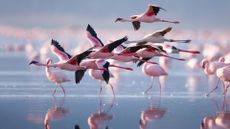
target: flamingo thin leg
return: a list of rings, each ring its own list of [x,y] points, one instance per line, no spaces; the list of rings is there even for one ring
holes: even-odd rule
[[[159,79],[159,83],[160,93],[160,97],[162,93],[162,86],[160,82],[160,81]]]
[[[148,94],[148,92],[151,88],[152,90],[153,84],[153,78],[151,78],[151,82],[150,85],[147,90],[145,90],[144,94]]]
[[[64,92],[64,97],[66,95],[65,92],[65,90],[62,85],[59,86],[61,87],[63,94]]]
[[[57,87],[55,87],[55,88],[52,92],[52,96],[54,96],[56,92]]]
[[[218,79],[217,83],[214,89],[213,89],[209,92],[205,95],[208,96],[218,88],[218,86],[220,79]]]
[[[113,94],[114,98],[115,96],[114,89],[112,85],[111,84],[110,82],[109,84],[112,90]]]

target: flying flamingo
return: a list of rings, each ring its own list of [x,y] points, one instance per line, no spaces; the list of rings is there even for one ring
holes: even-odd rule
[[[115,60],[122,62],[134,62],[139,61],[146,62],[150,63],[157,64],[156,62],[151,62],[140,59],[140,56],[139,58],[136,52],[137,51],[142,48],[145,48],[146,46],[147,45],[142,45],[140,46],[133,46],[124,48],[121,50],[120,51],[120,52],[115,54],[111,57],[109,58]]]
[[[170,21],[166,20],[156,17],[158,13],[161,10],[159,9],[166,11],[166,10],[161,7],[154,5],[149,4],[148,7],[148,9],[144,13],[139,15],[135,15],[131,16],[131,19],[119,18],[116,19],[115,22],[119,22],[117,21],[124,22],[131,22],[133,26],[135,31],[139,30],[141,22],[149,23],[158,22],[165,22],[177,24],[180,22],[178,21]]]
[[[168,75],[166,71],[159,65],[158,64],[154,64],[144,63],[143,67],[142,68],[142,72],[146,75],[150,77],[151,77],[151,83],[149,87],[144,93],[147,94],[150,89],[151,89],[153,85],[153,81],[155,77],[166,76]],[[159,81],[160,87],[160,95],[161,93],[161,85]]]
[[[168,53],[176,54],[183,53],[198,54],[200,54],[200,51],[194,50],[187,50],[181,49],[171,45],[167,44],[158,44],[163,47],[163,51],[164,50]]]
[[[49,80],[57,85],[57,86],[53,91],[52,95],[54,95],[56,92],[56,90],[59,86],[62,90],[62,91],[64,94],[65,96],[65,91],[61,84],[65,82],[67,82],[71,81],[71,80],[67,78],[67,77],[64,73],[60,72],[56,72],[58,71],[54,72],[50,71],[50,70],[49,66],[46,66],[45,71],[46,71],[46,75],[48,79]],[[52,60],[51,59],[47,59],[47,65],[52,64]]]
[[[223,87],[224,87],[223,91],[224,89],[223,95],[225,96],[227,93],[228,89],[230,86],[230,65],[228,66],[227,66],[220,68],[216,70],[216,74],[219,79],[222,80],[222,81],[224,85]],[[225,87],[225,82],[227,82],[227,84]]]
[[[172,27],[167,27],[169,28],[166,28],[162,30],[157,31],[153,33],[149,34],[145,36],[141,39],[140,40],[128,41],[125,43],[137,43],[137,45],[142,45],[148,43],[154,43],[152,44],[158,43],[171,42],[186,43],[188,43],[192,41],[190,40],[180,40],[170,39],[164,38],[164,35],[172,30]]]
[[[91,50],[94,52],[90,53],[89,58],[91,58],[96,59],[101,58],[105,59],[110,57],[114,55],[114,53],[112,53],[113,50],[124,42],[128,40],[127,36],[124,37],[113,42],[107,44],[101,47],[98,47],[94,49]]]
[[[223,67],[228,66],[230,65],[230,63],[224,63],[225,59],[222,57],[218,59],[220,60],[218,61],[214,61],[210,62],[206,59],[203,59],[201,62],[202,68],[204,69],[204,73],[207,75],[215,75],[217,70],[218,69]],[[220,79],[218,79],[216,86],[211,91],[206,94],[206,96],[208,96],[214,91],[218,88],[218,86]]]
[[[98,66],[97,62],[103,59],[86,59],[84,60],[78,65],[86,68],[88,69],[80,70],[76,71],[75,74],[76,74],[75,77],[76,77],[75,80],[77,84],[80,83],[80,82],[82,79],[86,70],[89,69],[99,70],[103,71],[107,71],[107,68],[103,68]],[[132,71],[132,68],[125,67],[119,66],[113,64],[109,64],[109,67],[114,67],[123,69]]]
[[[173,57],[168,55],[165,50],[162,50],[164,49],[160,46],[153,46],[155,47],[148,45],[144,45],[147,46],[143,48],[138,50],[137,52],[136,50],[136,56],[140,57],[143,59],[141,60],[147,61],[154,57],[156,57],[156,56],[169,58],[181,61],[185,61],[185,59]],[[136,65],[138,66],[140,66],[145,62],[141,61]]]
[[[57,56],[58,56],[59,60],[59,62],[51,64],[44,64],[39,62],[35,60],[32,60],[29,64],[29,65],[33,64],[39,66],[44,66],[55,67],[55,68],[57,67],[63,70],[72,71],[76,71],[80,69],[85,69],[84,67],[80,67],[79,64],[82,60],[88,56],[92,51],[90,50],[91,48],[79,54],[72,57],[67,53],[65,51],[59,44],[57,41],[53,40],[51,42],[51,49],[53,53]]]

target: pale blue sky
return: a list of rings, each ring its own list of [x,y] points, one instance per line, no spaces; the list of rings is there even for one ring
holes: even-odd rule
[[[172,20],[178,20],[182,23],[176,27],[179,29],[230,29],[229,25],[230,21],[230,7],[230,0],[65,0],[0,0],[0,25],[6,25],[19,27],[26,28],[49,28],[72,27],[85,27],[88,23],[104,28],[125,28],[129,29],[131,27],[126,24],[118,24],[112,23],[116,17],[129,17],[130,15],[142,13],[146,8],[149,3],[159,5],[168,10],[167,13],[163,11],[159,13],[159,17],[161,17]],[[148,24],[144,25],[144,28],[148,28],[154,26],[166,26],[166,24],[156,23],[158,24]]]

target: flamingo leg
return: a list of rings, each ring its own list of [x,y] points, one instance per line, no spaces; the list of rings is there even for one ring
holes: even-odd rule
[[[230,86],[230,84],[228,83],[224,90],[224,96],[228,95],[227,94],[228,89]]]
[[[59,86],[61,87],[63,94],[64,92],[64,97],[66,95],[65,90],[62,85]]]
[[[205,95],[207,96],[207,97],[218,88],[218,86],[220,79],[218,79],[217,83],[214,89],[213,89]]]
[[[154,81],[153,77],[151,78],[150,87],[149,85],[148,89],[145,90],[144,94],[148,94],[148,92],[151,88],[152,90],[153,85],[153,81]]]
[[[56,86],[52,92],[52,96],[54,96],[56,92],[57,87]]]
[[[159,79],[159,83],[160,93],[160,97],[162,93],[162,86],[160,82],[160,81]]]
[[[223,80],[222,83],[223,93],[222,93],[225,97],[226,85],[224,81]]]
[[[114,89],[111,83],[109,83],[109,84],[111,88],[113,93],[113,97],[115,97],[115,94]]]
[[[102,82],[101,80],[100,82],[100,86],[99,97],[101,96],[103,83]]]

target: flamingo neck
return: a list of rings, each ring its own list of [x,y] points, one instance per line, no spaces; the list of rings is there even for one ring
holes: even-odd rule
[[[185,50],[179,49],[179,52],[189,53],[194,54],[200,54],[200,52],[199,51],[191,50]]]
[[[160,54],[157,56],[161,56],[173,59],[181,61],[185,61],[185,59],[173,57],[163,54]]]
[[[133,22],[133,20],[122,18],[122,19],[118,21],[122,22]]]
[[[111,64],[110,67],[114,67],[126,70],[133,71],[133,69],[128,67],[125,67],[114,65]]]

